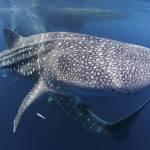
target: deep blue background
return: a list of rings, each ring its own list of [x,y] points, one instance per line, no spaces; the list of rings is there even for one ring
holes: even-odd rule
[[[7,78],[3,75],[0,76],[0,150],[73,150],[114,150],[112,149],[121,150],[149,150],[150,146],[150,106],[147,106],[138,118],[133,126],[127,139],[123,141],[119,142],[106,135],[92,133],[76,125],[63,111],[59,109],[57,105],[48,103],[46,96],[41,99],[28,110],[21,123],[21,125],[18,129],[16,134],[12,134],[12,124],[18,108],[23,99],[32,87],[35,81],[12,74],[7,74]],[[81,28],[80,32],[121,41],[139,44],[150,48],[150,2],[145,0],[104,0],[68,0],[40,0],[37,2],[48,7],[80,7],[103,8],[117,10],[125,15],[120,19],[109,19],[96,22],[86,22],[84,26]],[[117,97],[96,97],[92,99],[84,99],[97,114],[103,118],[109,121],[115,120],[120,118],[132,111],[145,101],[150,95],[150,88],[131,96]],[[10,20],[6,17],[4,18],[0,18],[0,47],[2,51],[6,47],[2,31]],[[0,12],[2,8],[10,8],[11,6],[8,0],[0,0]],[[37,112],[41,113],[48,119],[43,120],[36,116]],[[52,30],[57,32],[58,28],[53,27]],[[60,29],[65,31],[67,29]]]

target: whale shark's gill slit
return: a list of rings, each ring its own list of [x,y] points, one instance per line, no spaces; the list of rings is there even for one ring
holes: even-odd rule
[[[38,96],[39,98],[40,96],[48,91],[47,87],[45,85],[42,80],[39,80],[39,81],[28,94],[24,99],[23,102],[22,102],[17,114],[14,120],[13,132],[15,133],[18,126],[22,117],[22,116],[32,103],[36,100],[37,100]]]
[[[88,130],[98,133],[102,133],[107,134],[111,136],[116,140],[124,140],[128,136],[130,128],[132,127],[137,118],[140,114],[146,105],[150,102],[150,98],[143,104],[139,107],[133,112],[121,119],[117,121],[113,122],[108,122],[102,119],[93,113],[90,109],[88,105],[81,102],[79,98],[77,97],[68,96],[54,95],[50,95],[50,97],[49,98],[56,102],[68,115],[76,121],[78,125]]]

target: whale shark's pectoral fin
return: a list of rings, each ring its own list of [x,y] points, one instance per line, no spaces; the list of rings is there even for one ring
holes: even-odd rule
[[[7,42],[7,47],[10,49],[14,47],[15,44],[19,41],[22,36],[21,36],[15,32],[10,30],[11,29],[4,29],[3,32],[5,38],[6,44]]]
[[[14,120],[13,132],[15,133],[18,126],[22,117],[22,116],[30,105],[40,96],[45,93],[48,92],[48,88],[47,88],[42,80],[39,80],[38,82],[28,94],[24,99],[20,107],[16,116]]]
[[[66,111],[66,113],[74,119],[80,126],[85,128],[88,130],[98,133],[102,133],[110,135],[115,139],[118,140],[123,140],[128,136],[129,132],[130,129],[136,120],[139,115],[142,111],[148,102],[150,102],[150,99],[147,100],[144,104],[139,107],[133,112],[120,120],[119,120],[115,122],[108,122],[99,117],[92,112],[88,105],[83,103],[78,97],[65,96],[57,95],[53,95],[53,98],[52,98],[62,109]]]

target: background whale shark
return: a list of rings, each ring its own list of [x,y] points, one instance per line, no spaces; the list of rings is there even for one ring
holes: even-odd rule
[[[82,29],[82,27],[86,25],[86,23],[91,22],[91,23],[98,22],[111,19],[120,19],[124,17],[126,16],[120,12],[116,10],[110,9],[103,9],[98,7],[93,8],[83,6],[83,4],[81,5],[76,5],[73,7],[65,4],[61,4],[61,8],[59,5],[58,7],[58,2],[49,2],[47,5],[46,1],[37,1],[33,0],[27,3],[26,1],[21,1],[21,2],[13,0],[7,0],[7,4],[4,0],[4,7],[2,4],[0,7],[0,19],[3,24],[5,28],[9,28],[21,34],[22,35],[30,35],[45,32],[57,30],[65,31],[78,32]],[[59,3],[61,3],[60,0]]]

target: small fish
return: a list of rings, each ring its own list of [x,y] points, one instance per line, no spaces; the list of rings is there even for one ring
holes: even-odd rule
[[[42,114],[38,113],[36,115],[41,118],[44,119],[46,119]]]

